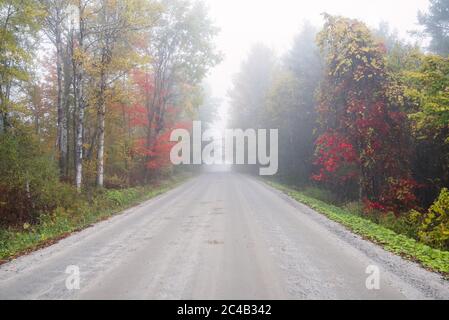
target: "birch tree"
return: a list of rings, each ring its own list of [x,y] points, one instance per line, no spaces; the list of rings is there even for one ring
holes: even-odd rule
[[[85,86],[84,81],[85,72],[84,67],[84,61],[86,57],[85,52],[85,38],[87,29],[86,18],[88,7],[90,1],[86,0],[77,0],[72,8],[71,21],[71,50],[73,73],[73,82],[75,106],[77,113],[76,137],[75,142],[75,184],[78,191],[81,191],[82,185],[83,164],[84,120],[84,116],[86,105],[86,100],[84,86]]]
[[[108,96],[113,83],[119,79],[125,77],[132,68],[139,61],[135,44],[136,38],[140,39],[139,35],[146,34],[152,27],[157,17],[158,9],[156,5],[151,1],[141,0],[132,0],[121,2],[105,0],[101,0],[99,3],[97,23],[95,26],[96,40],[95,58],[92,67],[94,76],[97,78],[97,88],[94,99],[97,110],[97,129],[94,134],[93,141],[98,141],[97,152],[97,168],[96,183],[99,188],[103,187],[104,183],[105,132],[105,122]],[[96,144],[92,143],[91,148]]]
[[[66,77],[64,80],[63,69],[63,65],[65,57],[64,48],[64,25],[67,21],[68,8],[69,2],[66,0],[42,0],[46,13],[44,32],[56,50],[56,65],[57,87],[57,99],[56,103],[57,115],[57,133],[56,142],[58,153],[60,174],[62,178],[67,174],[68,158],[68,124],[66,102],[68,94],[64,89],[64,84],[71,81]]]

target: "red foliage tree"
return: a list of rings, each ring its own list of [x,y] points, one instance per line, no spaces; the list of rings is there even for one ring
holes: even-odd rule
[[[326,56],[327,68],[326,77],[321,86],[319,111],[321,124],[324,132],[317,141],[317,159],[316,164],[320,169],[319,174],[312,176],[314,180],[325,182],[329,185],[342,185],[357,182],[359,199],[364,201],[368,208],[398,213],[412,207],[416,200],[413,192],[415,184],[410,174],[408,159],[406,116],[392,102],[387,93],[387,88],[389,80],[384,63],[384,47],[375,42],[366,26],[357,21],[339,17],[326,16],[326,24],[318,39],[322,50]],[[345,190],[340,188],[334,190]]]
[[[126,111],[128,115],[129,125],[136,133],[136,137],[133,150],[134,154],[142,159],[143,164],[142,169],[145,171],[158,172],[171,166],[170,157],[170,151],[174,144],[170,139],[170,135],[172,131],[179,128],[190,129],[191,123],[179,119],[181,114],[179,107],[171,105],[164,101],[168,93],[164,92],[154,94],[156,87],[154,83],[154,77],[149,73],[138,70],[134,70],[132,79],[135,86],[135,94],[133,98],[133,102],[127,107]]]

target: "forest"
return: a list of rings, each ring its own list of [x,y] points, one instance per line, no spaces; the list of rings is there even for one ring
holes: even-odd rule
[[[364,22],[340,16],[323,14],[325,22],[321,28],[306,22],[289,50],[280,57],[269,47],[261,43],[254,45],[234,80],[231,95],[230,126],[240,128],[279,128],[279,172],[277,180],[291,186],[309,196],[344,207],[346,211],[365,217],[394,231],[436,248],[449,250],[449,75],[449,0],[432,0],[427,13],[417,12],[422,31],[412,34],[413,40],[403,40],[384,22],[378,28],[368,27]],[[430,40],[427,46],[422,45],[423,37]],[[255,172],[250,167],[241,170]]]
[[[104,210],[116,211],[169,187],[186,168],[174,168],[170,162],[170,132],[176,128],[190,128],[192,120],[213,123],[215,103],[203,82],[209,71],[220,63],[222,56],[213,43],[219,31],[210,19],[205,3],[183,0],[0,0],[0,259],[36,243],[85,226],[105,216]],[[358,20],[323,13],[324,25],[318,27],[298,20],[302,28],[289,51],[279,56],[265,44],[255,44],[236,75],[231,89],[228,128],[279,128],[279,173],[275,179],[323,201],[338,205],[436,249],[449,251],[449,0],[430,0],[428,13],[416,13],[423,30],[412,36],[416,41],[402,39],[386,24],[373,28]],[[22,234],[20,239],[14,238],[18,229]],[[422,38],[431,39],[423,46]]]
[[[170,146],[167,135],[171,129],[200,115],[199,106],[203,104],[202,81],[207,71],[221,60],[212,42],[217,30],[208,19],[205,6],[201,3],[179,0],[156,1],[140,0],[113,1],[109,0],[44,0],[2,0],[0,10],[1,31],[0,38],[1,69],[0,74],[0,221],[3,225],[37,223],[42,214],[73,209],[76,198],[86,198],[90,201],[103,189],[122,189],[152,184],[162,177],[170,175],[172,170],[167,156]],[[207,122],[207,115],[201,118]]]

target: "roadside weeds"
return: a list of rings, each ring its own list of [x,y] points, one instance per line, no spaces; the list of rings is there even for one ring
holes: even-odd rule
[[[289,196],[291,198],[311,208],[330,219],[342,225],[351,231],[361,236],[365,239],[373,242],[381,246],[386,250],[412,261],[416,262],[428,270],[442,274],[445,278],[449,278],[449,252],[436,249],[430,247],[413,239],[397,233],[383,226],[377,224],[366,218],[349,212],[342,208],[311,197],[304,194],[297,190],[282,184],[265,180],[261,180],[265,183]]]
[[[127,209],[131,208],[165,193],[185,182],[193,176],[190,175],[179,175],[165,179],[155,186],[149,186],[138,188],[134,188],[119,190],[108,190],[102,196],[100,203],[108,206],[99,208],[94,206],[90,209],[80,209],[77,215],[62,214],[54,213],[43,218],[40,223],[27,229],[11,228],[7,228],[0,229],[0,266],[19,257],[52,245],[69,236],[85,229],[91,227],[95,224],[121,214]]]

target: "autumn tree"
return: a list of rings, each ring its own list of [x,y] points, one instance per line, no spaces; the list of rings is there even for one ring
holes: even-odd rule
[[[45,13],[45,21],[43,30],[55,49],[56,54],[56,79],[57,95],[56,99],[57,119],[57,132],[56,143],[58,151],[60,173],[61,177],[67,176],[68,164],[68,121],[66,101],[68,97],[67,92],[64,91],[64,82],[66,82],[66,86],[70,86],[70,80],[67,76],[64,80],[63,65],[66,54],[64,43],[66,43],[64,37],[65,29],[69,12],[68,8],[69,0],[41,0]]]
[[[163,0],[161,3],[163,12],[155,27],[151,30],[147,52],[152,59],[144,68],[152,84],[152,90],[148,90],[144,100],[144,104],[147,111],[147,122],[145,147],[147,151],[146,164],[151,161],[152,148],[158,136],[164,129],[168,107],[181,98],[184,87],[192,88],[200,84],[209,69],[217,64],[220,60],[220,56],[217,52],[212,41],[218,30],[213,25],[208,17],[206,8],[202,2],[191,3],[185,0]],[[145,175],[148,180],[150,172],[149,167]]]
[[[410,207],[416,199],[413,192],[415,184],[411,177],[407,160],[409,156],[407,149],[408,141],[406,133],[406,117],[388,93],[389,80],[385,65],[385,50],[381,43],[375,41],[369,29],[362,22],[336,16],[325,15],[325,25],[318,37],[318,42],[326,61],[325,76],[321,85],[318,109],[320,116],[320,122],[323,132],[317,141],[317,163],[321,171],[314,176],[315,180],[324,181],[334,186],[334,190],[348,188],[345,192],[350,192],[351,188],[357,187],[359,199],[364,201],[368,207],[398,213]]]
[[[83,174],[84,142],[84,117],[87,105],[86,80],[87,45],[86,40],[89,31],[88,24],[89,19],[92,15],[92,7],[89,0],[78,0],[73,4],[70,25],[71,25],[70,36],[70,54],[72,62],[73,82],[73,89],[75,110],[77,113],[76,118],[75,137],[75,184],[78,191],[81,191]]]
[[[10,113],[15,103],[16,98],[20,96],[19,86],[28,79],[26,67],[31,61],[34,42],[43,16],[43,12],[38,2],[31,0],[5,0],[0,3],[0,110],[0,134],[4,133],[12,124],[13,119],[10,118]]]
[[[415,143],[415,171],[420,183],[424,186],[420,192],[424,204],[428,205],[437,197],[441,189],[449,186],[449,83],[447,75],[449,71],[449,59],[434,55],[421,55],[417,56],[420,62],[415,68],[406,70],[402,73],[405,90],[405,97],[409,100],[408,109],[409,117],[412,123],[412,132]]]
[[[121,188],[146,183],[150,172],[155,178],[160,173],[170,173],[172,169],[168,155],[171,145],[167,136],[173,128],[184,126],[201,112],[203,117],[209,110],[197,110],[203,103],[202,82],[208,70],[220,60],[213,44],[213,38],[217,31],[208,18],[205,6],[199,2],[166,0],[57,0],[5,0],[0,2],[0,167],[2,178],[0,185],[0,223],[37,222],[41,213],[50,213],[59,205],[70,202],[67,197],[93,197],[93,187]]]
[[[152,2],[141,0],[133,0],[122,2],[103,0],[98,2],[98,13],[94,22],[95,36],[96,40],[89,74],[95,78],[96,88],[93,99],[97,112],[97,125],[90,148],[97,147],[97,166],[96,183],[98,187],[103,187],[104,183],[105,125],[106,113],[108,100],[111,96],[111,90],[115,82],[122,77],[126,76],[133,67],[141,59],[137,53],[140,42],[153,26],[156,20],[158,10]]]

